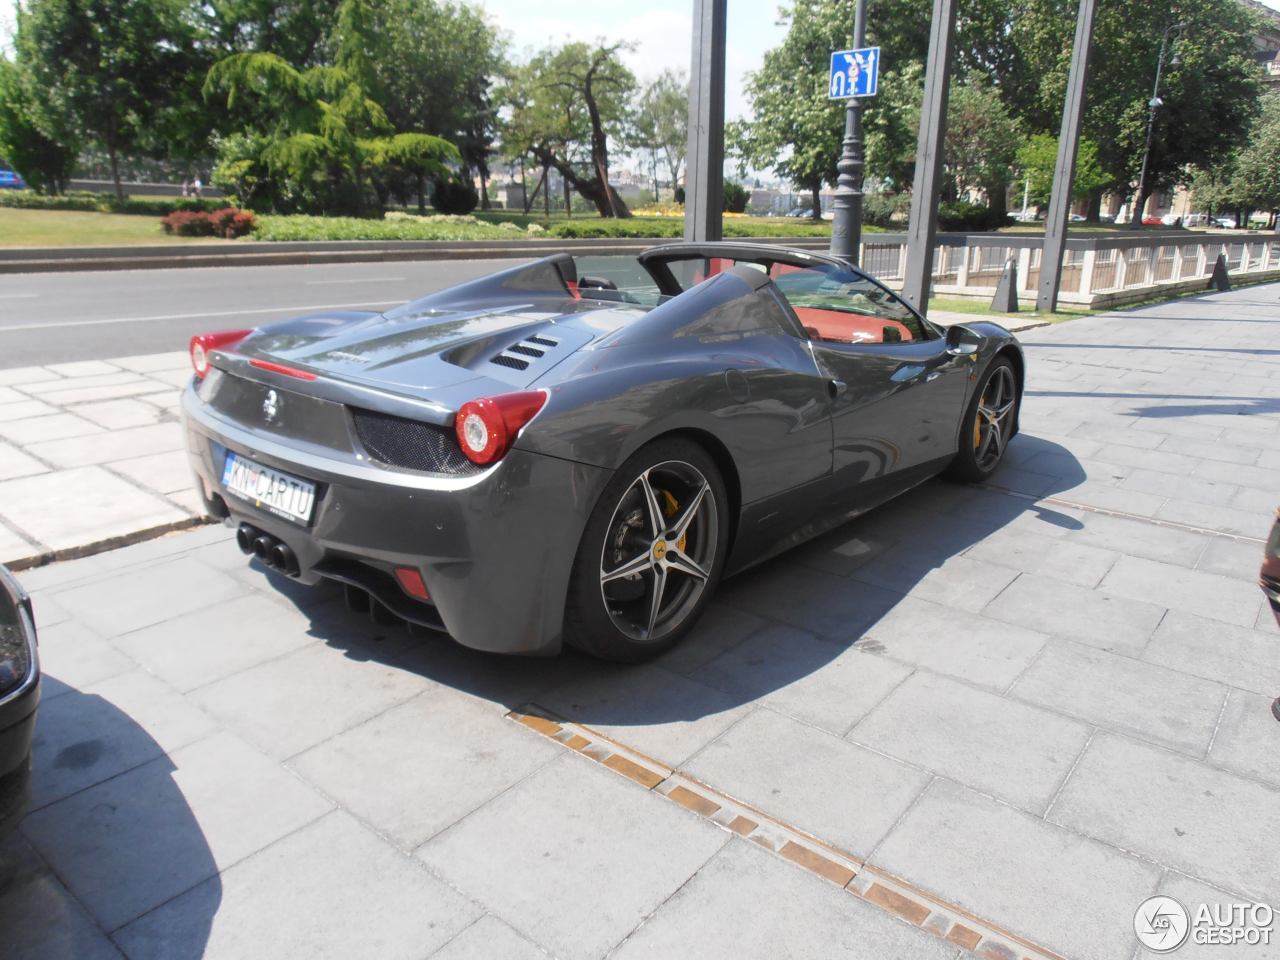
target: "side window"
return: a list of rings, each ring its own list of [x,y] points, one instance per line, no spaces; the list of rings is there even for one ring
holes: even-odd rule
[[[577,283],[579,294],[582,298],[639,304],[653,306],[661,301],[660,291],[650,275],[633,256],[611,255],[574,256],[578,277]]]
[[[842,344],[873,344],[909,342],[928,339],[929,335],[917,316],[897,297],[857,272],[828,264],[799,267],[775,263],[771,269],[771,276],[778,290],[791,306],[811,339]]]

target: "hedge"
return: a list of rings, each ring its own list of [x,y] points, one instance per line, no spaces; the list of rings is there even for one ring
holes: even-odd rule
[[[321,217],[301,215],[263,215],[256,218],[253,239],[268,241],[371,240],[497,240],[521,238],[533,234],[513,225],[502,225],[479,222],[471,216],[452,216],[417,217],[406,215],[380,220],[345,217]]]
[[[200,236],[223,237],[233,239],[247,235],[254,226],[255,216],[250,212],[226,206],[211,213],[193,210],[181,210],[172,212],[163,218],[162,225],[166,233],[182,236]]]
[[[112,194],[99,194],[83,191],[74,191],[59,195],[47,195],[28,190],[0,190],[0,207],[114,213],[160,217],[176,211],[198,211],[211,212],[226,207],[226,199],[169,197],[126,198],[121,202]]]

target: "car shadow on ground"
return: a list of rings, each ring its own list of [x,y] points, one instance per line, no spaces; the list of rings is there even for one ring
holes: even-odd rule
[[[533,703],[582,723],[609,726],[649,725],[694,720],[751,702],[803,680],[850,654],[882,653],[894,658],[896,642],[876,629],[892,616],[903,620],[892,636],[915,622],[918,642],[954,646],[983,642],[977,611],[1014,577],[1014,569],[960,555],[1013,524],[1050,540],[1082,525],[1073,512],[1034,501],[1073,488],[1087,477],[1074,456],[1058,444],[1025,434],[1013,439],[1002,476],[1028,493],[1004,488],[1000,471],[986,488],[933,480],[819,538],[721,583],[718,595],[691,633],[672,651],[648,665],[632,666],[604,663],[568,650],[554,658],[516,658],[469,651],[441,635],[414,638],[403,626],[376,627],[343,608],[333,587],[307,588],[273,574],[270,580],[309,612],[311,634],[359,659],[372,658],[413,670],[438,683],[516,710]],[[841,667],[839,680],[857,694],[859,659]],[[921,652],[898,650],[906,663],[920,659]]]
[[[47,674],[34,737],[31,808],[17,831],[0,843],[0,953],[6,957],[79,958],[117,956],[106,936],[179,894],[199,887],[185,911],[181,951],[162,949],[151,955],[201,957],[223,893],[211,847],[175,776],[178,768],[161,745],[124,711],[101,696],[84,693]]]

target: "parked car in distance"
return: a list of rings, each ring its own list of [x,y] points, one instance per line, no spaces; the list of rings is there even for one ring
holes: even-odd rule
[[[28,185],[19,174],[11,170],[0,169],[0,189],[8,189],[23,190],[28,189]]]
[[[1220,216],[1212,218],[1212,223],[1219,227],[1229,229],[1235,229],[1238,223],[1234,217],[1224,216]]]
[[[1185,217],[1183,222],[1185,226],[1189,227],[1204,226],[1208,224],[1208,216],[1202,213],[1192,213]]]
[[[24,813],[29,796],[31,747],[40,692],[40,680],[36,646],[36,633],[30,599],[5,567],[0,566],[0,838],[11,830]]]

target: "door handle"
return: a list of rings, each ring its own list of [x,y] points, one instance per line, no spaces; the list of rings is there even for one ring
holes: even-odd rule
[[[828,387],[831,397],[835,398],[843,395],[847,390],[847,382],[837,379],[832,379],[828,381]]]
[[[931,382],[935,380],[941,376],[941,372],[936,370],[929,372],[926,378],[926,382]]]

